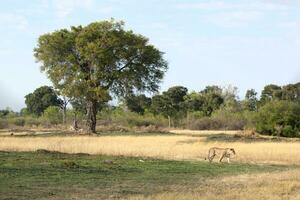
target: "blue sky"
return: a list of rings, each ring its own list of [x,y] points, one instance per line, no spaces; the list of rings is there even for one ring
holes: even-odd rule
[[[175,85],[182,85],[192,90],[199,91],[207,85],[216,85],[225,86],[230,84],[239,88],[239,95],[242,99],[246,90],[252,88],[260,92],[264,85],[271,83],[282,85],[300,81],[300,0],[294,0],[217,0],[213,1],[201,0],[184,0],[180,1],[170,0],[161,1],[157,0],[64,0],[2,0],[0,10],[0,96],[0,109],[8,106],[16,110],[25,106],[23,97],[41,85],[52,85],[41,71],[33,56],[33,49],[37,43],[37,39],[41,34],[74,25],[86,25],[95,21],[113,18],[126,21],[126,28],[150,38],[150,42],[165,53],[165,57],[169,63],[169,69],[161,86],[161,91]]]

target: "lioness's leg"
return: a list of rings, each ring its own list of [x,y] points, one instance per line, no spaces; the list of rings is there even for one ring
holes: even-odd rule
[[[208,158],[209,162],[213,162],[212,161],[214,158],[216,154],[214,150],[215,149],[210,149],[208,153]]]
[[[223,153],[220,158],[219,161],[220,162],[222,162],[223,158],[224,158],[225,154]]]
[[[230,163],[230,159],[231,158],[227,157],[227,162]]]
[[[209,157],[209,162],[212,162],[216,154],[214,154]]]

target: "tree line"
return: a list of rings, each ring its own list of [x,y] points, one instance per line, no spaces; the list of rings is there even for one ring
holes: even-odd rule
[[[233,129],[254,128],[260,133],[272,135],[291,136],[295,136],[299,133],[300,121],[300,83],[281,86],[271,84],[265,86],[259,98],[254,88],[247,90],[244,100],[239,100],[237,93],[237,88],[230,86],[222,88],[218,86],[207,86],[201,91],[193,91],[189,92],[187,88],[183,86],[174,86],[159,94],[148,97],[144,94],[131,93],[120,99],[119,105],[111,105],[107,102],[98,105],[99,113],[120,109],[129,113],[135,113],[142,118],[150,114],[154,116],[162,116],[168,120],[169,126],[200,129],[211,129],[226,128]],[[65,120],[67,104],[70,103],[69,111],[73,113],[72,119],[75,123],[74,126],[77,126],[76,114],[83,116],[87,114],[86,103],[83,99],[67,99],[59,95],[59,92],[48,86],[41,86],[31,93],[25,96],[26,108],[21,110],[20,115],[33,115],[38,117],[45,116],[49,118],[56,124],[65,123],[66,119]],[[0,116],[4,117],[9,114],[9,110],[0,110]],[[193,123],[199,123],[193,126],[188,127],[188,122]]]

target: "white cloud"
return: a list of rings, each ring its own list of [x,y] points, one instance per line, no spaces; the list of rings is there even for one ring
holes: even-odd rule
[[[280,28],[284,28],[295,29],[297,28],[297,30],[300,26],[299,22],[295,21],[285,21],[287,22],[283,22],[278,25]]]
[[[93,0],[53,0],[54,7],[56,11],[56,15],[60,18],[64,18],[71,14],[75,9],[79,8],[83,8],[88,9],[92,8],[93,4]]]
[[[300,0],[264,0],[264,2],[266,2],[274,4],[283,4],[287,5],[296,4],[300,4]]]
[[[216,10],[214,11],[221,10],[236,10],[251,11],[249,10],[256,11],[254,10],[259,11],[257,10],[264,11],[272,11],[276,10],[276,11],[289,9],[288,8],[288,4],[284,4],[276,2],[268,1],[252,1],[248,2],[244,1],[240,1],[237,3],[229,3],[225,1],[205,1],[207,2],[187,3],[179,3],[175,5],[176,8],[181,9],[189,9],[210,10]]]
[[[280,14],[288,12],[293,7],[289,4],[285,3],[279,3],[280,1],[257,0],[251,1],[234,1],[237,3],[234,3],[222,0],[217,1],[207,1],[187,3],[179,3],[174,6],[180,10],[190,10],[192,9],[201,11],[201,19],[205,22],[212,23],[218,26],[225,27],[237,27],[246,26],[250,24],[258,21],[263,20],[264,16],[275,13]]]
[[[176,5],[177,8],[182,9],[224,9],[233,8],[237,7],[237,4],[231,4],[219,1],[220,2],[215,1],[213,2],[207,2],[189,3],[181,3]]]
[[[0,13],[0,25],[3,29],[7,30],[10,28],[14,29],[15,30],[20,30],[22,31],[27,30],[28,26],[28,21],[26,17],[22,15],[14,13]]]
[[[108,14],[112,12],[114,9],[114,7],[112,6],[105,6],[103,5],[99,7],[98,11],[104,14]]]
[[[98,1],[90,0],[52,0],[53,5],[55,10],[55,13],[57,17],[62,19],[67,17],[73,13],[74,11],[79,12],[83,10],[88,10],[92,12],[99,12],[103,14],[107,14],[111,13],[114,9],[114,7],[110,4],[99,3]]]
[[[237,12],[228,12],[216,13],[208,15],[205,16],[204,19],[206,22],[210,22],[215,24],[216,25],[224,27],[239,27],[246,26],[254,22],[259,20],[263,17],[263,13],[262,12],[254,11],[249,11],[245,12],[239,11],[235,11]]]

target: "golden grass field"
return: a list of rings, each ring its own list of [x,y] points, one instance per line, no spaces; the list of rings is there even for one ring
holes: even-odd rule
[[[179,135],[162,135],[140,136],[70,136],[28,137],[0,137],[0,150],[11,151],[34,151],[38,149],[44,149],[69,153],[86,153],[93,154],[116,155],[153,157],[165,159],[186,160],[203,160],[206,156],[208,149],[215,146],[222,147],[230,147],[235,148],[237,155],[233,161],[237,162],[258,163],[289,164],[300,164],[300,142],[291,140],[275,142],[273,141],[254,141],[250,142],[238,141],[232,142],[224,140],[207,140],[207,135],[219,134],[221,132],[202,132],[174,131]],[[232,131],[224,134],[235,134]]]
[[[214,146],[235,148],[237,155],[232,162],[239,162],[265,164],[273,164],[296,165],[300,165],[300,142],[296,139],[292,139],[268,140],[268,137],[260,137],[267,140],[258,140],[254,139],[249,141],[241,139],[235,141],[223,139],[218,140],[218,137],[228,136],[229,139],[234,137],[237,131],[199,131],[175,130],[173,135],[130,135],[122,136],[118,135],[112,136],[80,136],[76,135],[68,136],[30,136],[22,137],[8,136],[0,137],[0,150],[11,151],[34,151],[38,149],[44,149],[69,153],[82,153],[112,155],[151,157],[176,160],[194,160],[198,161],[203,160],[206,155],[209,148]],[[286,171],[252,174],[246,174],[228,177],[214,178],[210,180],[206,180],[198,186],[193,185],[189,191],[183,190],[179,187],[171,191],[179,191],[155,194],[146,197],[133,195],[130,199],[135,200],[141,199],[148,200],[160,200],[221,199],[230,199],[234,200],[243,199],[300,199],[300,171],[295,169]],[[209,140],[209,136],[216,136],[215,140]]]

